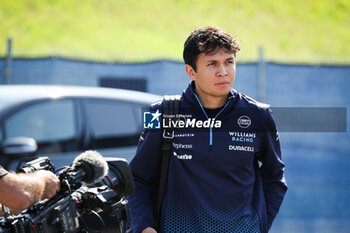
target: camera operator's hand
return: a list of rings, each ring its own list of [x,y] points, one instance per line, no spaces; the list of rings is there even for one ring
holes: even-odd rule
[[[42,194],[40,198],[40,200],[48,198],[50,198],[56,194],[59,191],[60,187],[60,182],[59,180],[54,173],[51,172],[46,170],[39,170],[35,172],[34,171],[33,175],[40,179],[44,182],[44,186]]]
[[[6,205],[11,209],[18,210],[22,210],[27,208],[34,204],[40,200],[48,198],[53,196],[59,189],[59,181],[57,177],[51,172],[43,170],[40,170],[30,174],[20,173],[21,174],[12,173],[8,173],[0,178],[0,203]]]
[[[156,233],[158,232],[154,229],[150,227],[148,227],[144,229],[141,233]]]

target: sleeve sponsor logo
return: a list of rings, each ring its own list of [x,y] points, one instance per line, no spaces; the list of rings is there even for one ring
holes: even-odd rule
[[[143,129],[139,138],[140,143],[142,141],[144,141],[144,137],[145,129]]]

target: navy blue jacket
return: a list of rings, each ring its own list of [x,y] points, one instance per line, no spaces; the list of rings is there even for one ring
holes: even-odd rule
[[[282,161],[278,133],[268,105],[262,104],[232,89],[227,103],[215,117],[215,122],[221,121],[220,127],[198,128],[187,127],[175,129],[172,152],[169,164],[169,172],[162,205],[162,212],[160,228],[162,232],[268,232],[281,204],[287,188],[284,176],[284,165]],[[130,164],[134,176],[135,186],[135,191],[129,198],[129,206],[133,231],[137,233],[148,227],[154,227],[153,212],[153,199],[159,177],[161,156],[162,134],[162,129],[144,130],[141,136],[136,155]],[[180,106],[180,114],[205,121],[209,118],[190,84],[181,97]],[[162,102],[158,102],[151,106],[151,111],[159,110],[163,112]]]

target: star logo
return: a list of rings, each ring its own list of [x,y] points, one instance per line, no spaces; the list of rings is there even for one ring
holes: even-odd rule
[[[155,120],[159,121],[159,116],[161,116],[161,112],[160,114],[158,109],[155,113],[151,113],[151,114],[153,117],[151,121],[152,122]]]
[[[158,109],[156,112],[144,112],[144,129],[160,129],[161,123],[160,125],[161,119],[161,114]]]

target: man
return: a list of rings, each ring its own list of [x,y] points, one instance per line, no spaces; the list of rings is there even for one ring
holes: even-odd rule
[[[287,188],[284,176],[284,165],[281,159],[279,140],[275,124],[268,106],[260,103],[231,88],[235,79],[236,67],[236,54],[240,49],[239,44],[227,33],[216,27],[205,27],[193,31],[186,40],[183,53],[186,72],[192,81],[180,98],[180,114],[190,119],[181,124],[185,127],[175,128],[174,133],[172,153],[169,164],[168,175],[162,205],[159,232],[267,232],[280,207]],[[135,191],[129,199],[132,226],[135,233],[144,233],[157,232],[152,214],[154,195],[159,178],[162,138],[162,130],[145,130],[140,139],[137,152],[131,164],[135,182]],[[163,104],[159,102],[151,106],[151,111],[163,111]]]
[[[0,203],[8,207],[13,210],[22,210],[27,208],[39,201],[54,196],[60,188],[60,183],[58,178],[52,172],[44,170],[40,170],[35,172],[31,174],[17,174],[6,171],[3,167],[0,166]]]

